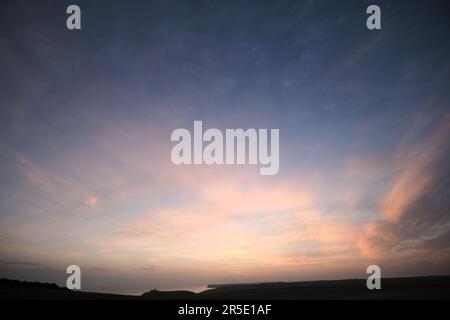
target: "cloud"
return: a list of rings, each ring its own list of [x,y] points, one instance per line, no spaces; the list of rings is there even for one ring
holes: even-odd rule
[[[101,267],[88,267],[90,268],[86,268],[91,271],[106,272],[110,271],[110,269],[109,268]]]
[[[437,237],[426,240],[421,243],[419,247],[426,250],[430,250],[434,251],[439,250],[446,250],[450,249],[450,231],[448,231]]]
[[[214,179],[210,179],[211,175],[209,168],[204,168],[204,175],[196,171],[177,178],[173,186],[177,190],[193,191],[190,201],[168,204],[164,207],[149,211],[146,215],[130,219],[115,231],[113,238],[104,239],[104,244],[120,252],[125,250],[138,253],[142,256],[150,256],[162,266],[165,272],[179,269],[181,260],[187,261],[183,265],[186,269],[204,272],[213,266],[217,272],[241,272],[251,273],[257,265],[259,270],[273,270],[277,268],[285,268],[298,271],[307,265],[328,263],[342,259],[357,252],[355,247],[357,226],[337,215],[329,214],[314,208],[319,200],[313,191],[303,185],[282,179],[266,181],[257,176],[250,180],[246,174],[230,176],[226,170],[220,174],[215,170]]]
[[[446,238],[440,238],[440,234],[446,234],[450,226],[450,139],[450,116],[446,116],[437,126],[422,142],[412,146],[401,146],[401,151],[397,156],[397,160],[402,168],[401,172],[397,175],[391,188],[381,204],[381,214],[377,219],[367,224],[364,232],[358,240],[358,245],[362,253],[370,257],[388,257],[394,254],[408,254],[421,247],[433,248],[432,243],[442,243]],[[429,240],[434,238],[436,242]]]
[[[89,207],[93,208],[97,207],[99,201],[97,197],[93,196],[91,196],[87,198],[84,203]]]
[[[149,264],[145,265],[141,268],[144,270],[148,271],[152,271],[152,272],[157,270],[156,266],[154,265],[147,265]]]
[[[32,267],[37,267],[42,265],[39,263],[23,261],[1,261],[0,263],[7,265],[17,266]]]

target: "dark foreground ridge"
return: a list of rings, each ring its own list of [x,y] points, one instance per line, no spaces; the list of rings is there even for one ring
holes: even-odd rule
[[[368,290],[366,286],[366,279],[318,281],[288,282],[249,284],[209,285],[211,289],[198,293],[187,291],[164,291],[152,290],[139,296],[96,293],[79,291],[74,291],[59,287],[55,284],[31,282],[25,282],[16,280],[0,279],[0,299],[41,300],[213,300],[222,299],[245,300],[249,299],[282,300],[360,300],[383,299],[389,300],[410,299],[450,299],[450,276],[432,276],[428,277],[392,278],[382,279],[382,290]]]

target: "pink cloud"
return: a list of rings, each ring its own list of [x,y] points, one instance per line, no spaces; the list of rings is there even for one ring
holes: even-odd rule
[[[441,175],[442,166],[448,166],[448,157],[450,129],[450,117],[448,116],[429,137],[420,144],[407,147],[406,143],[400,146],[400,151],[396,158],[402,169],[401,173],[397,176],[391,188],[381,204],[381,214],[377,219],[367,224],[363,233],[358,240],[358,246],[364,255],[378,258],[391,256],[393,248],[398,246],[404,241],[411,237],[418,239],[433,227],[426,215],[434,215],[429,209],[421,208],[424,197],[434,194],[433,187],[440,184],[440,180],[447,177]],[[440,224],[436,219],[433,224]],[[412,229],[418,230],[413,234]]]

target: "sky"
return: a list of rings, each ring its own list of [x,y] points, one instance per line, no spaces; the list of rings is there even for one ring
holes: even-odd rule
[[[382,12],[382,30],[367,30],[366,25],[368,1],[135,1],[49,1],[1,1],[0,9],[0,278],[53,282],[65,286],[67,265],[81,266],[83,290],[137,294],[155,288],[167,290],[199,287],[219,283],[364,278],[368,264],[380,265],[384,277],[450,274],[450,8],[446,1],[376,1]],[[257,165],[174,165],[170,160],[172,131],[177,128],[193,129],[193,121],[202,120],[204,128],[278,128],[280,132],[280,167],[277,175],[261,176]],[[73,3],[81,6],[82,30],[70,32],[66,27],[66,8]]]

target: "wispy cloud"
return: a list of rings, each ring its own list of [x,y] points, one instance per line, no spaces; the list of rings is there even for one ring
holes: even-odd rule
[[[41,266],[41,264],[39,263],[23,261],[0,261],[1,264],[3,264],[15,266],[36,267]]]
[[[401,172],[397,175],[390,190],[381,204],[381,213],[379,218],[369,223],[366,227],[365,233],[360,238],[358,244],[364,254],[374,257],[387,256],[391,255],[393,250],[401,250],[402,245],[407,245],[408,240],[418,242],[412,248],[419,247],[422,240],[427,241],[431,238],[438,237],[450,227],[450,218],[446,213],[449,204],[447,195],[449,188],[448,181],[450,173],[448,164],[450,160],[450,146],[448,138],[450,134],[450,119],[448,115],[441,122],[438,127],[425,139],[406,152],[405,148],[401,148],[402,154],[398,156],[397,160],[402,168]]]

